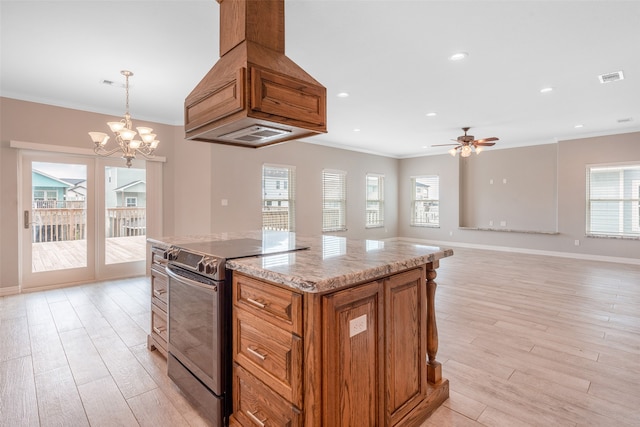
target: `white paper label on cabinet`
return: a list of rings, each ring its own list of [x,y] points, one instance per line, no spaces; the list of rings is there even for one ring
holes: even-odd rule
[[[367,327],[367,315],[365,314],[354,319],[350,320],[349,324],[350,338],[362,332],[366,331]]]

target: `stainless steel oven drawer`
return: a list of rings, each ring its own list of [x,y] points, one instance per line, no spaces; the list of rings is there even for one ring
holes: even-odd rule
[[[214,426],[223,426],[227,425],[227,420],[225,419],[224,402],[223,398],[217,396],[206,387],[169,352],[167,359],[168,375],[180,389],[184,393],[189,396],[191,403],[208,419],[212,421]]]

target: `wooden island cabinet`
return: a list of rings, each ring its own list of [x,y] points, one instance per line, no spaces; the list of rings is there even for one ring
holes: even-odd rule
[[[233,353],[234,357],[233,394],[234,411],[230,425],[256,426],[271,425],[296,426],[393,426],[418,425],[448,397],[448,381],[441,378],[435,356],[437,350],[437,333],[434,316],[430,316],[429,286],[434,286],[436,261],[431,263],[330,292],[306,292],[234,271],[233,284]],[[433,353],[430,364],[427,358],[429,343]],[[429,335],[436,343],[428,342]]]
[[[152,328],[149,338],[149,348],[167,353],[167,278],[162,254],[169,245],[213,240],[252,239],[262,240],[265,256],[227,259],[226,266],[232,289],[231,343],[232,369],[232,413],[229,419],[229,426],[261,427],[268,426],[344,427],[357,426],[418,426],[449,397],[449,382],[442,377],[441,366],[437,361],[438,341],[435,305],[436,273],[440,260],[453,255],[453,250],[396,240],[381,241],[354,239],[336,236],[299,237],[295,233],[258,231],[242,233],[225,233],[202,236],[151,239]],[[306,249],[283,253],[282,248]],[[279,252],[268,255],[272,249]]]

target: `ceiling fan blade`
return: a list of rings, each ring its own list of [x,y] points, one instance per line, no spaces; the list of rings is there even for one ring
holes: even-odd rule
[[[432,147],[443,146],[448,146],[461,145],[459,144],[438,144],[436,145],[432,145]]]
[[[496,137],[491,137],[489,138],[485,138],[474,141],[474,143],[482,143],[491,141],[495,141],[500,140]]]
[[[493,142],[481,142],[477,141],[472,145],[477,146],[492,146],[496,144]]]

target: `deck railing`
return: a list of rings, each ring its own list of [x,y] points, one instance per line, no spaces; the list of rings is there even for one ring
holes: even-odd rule
[[[32,243],[73,240],[81,240],[86,238],[86,209],[82,207],[39,207],[35,202],[32,211],[33,220],[32,233]],[[118,207],[106,209],[106,237],[140,236],[146,234],[146,207]],[[84,202],[64,202],[70,205]]]
[[[289,213],[288,208],[278,207],[263,207],[263,229],[268,230],[285,231],[289,230]]]

